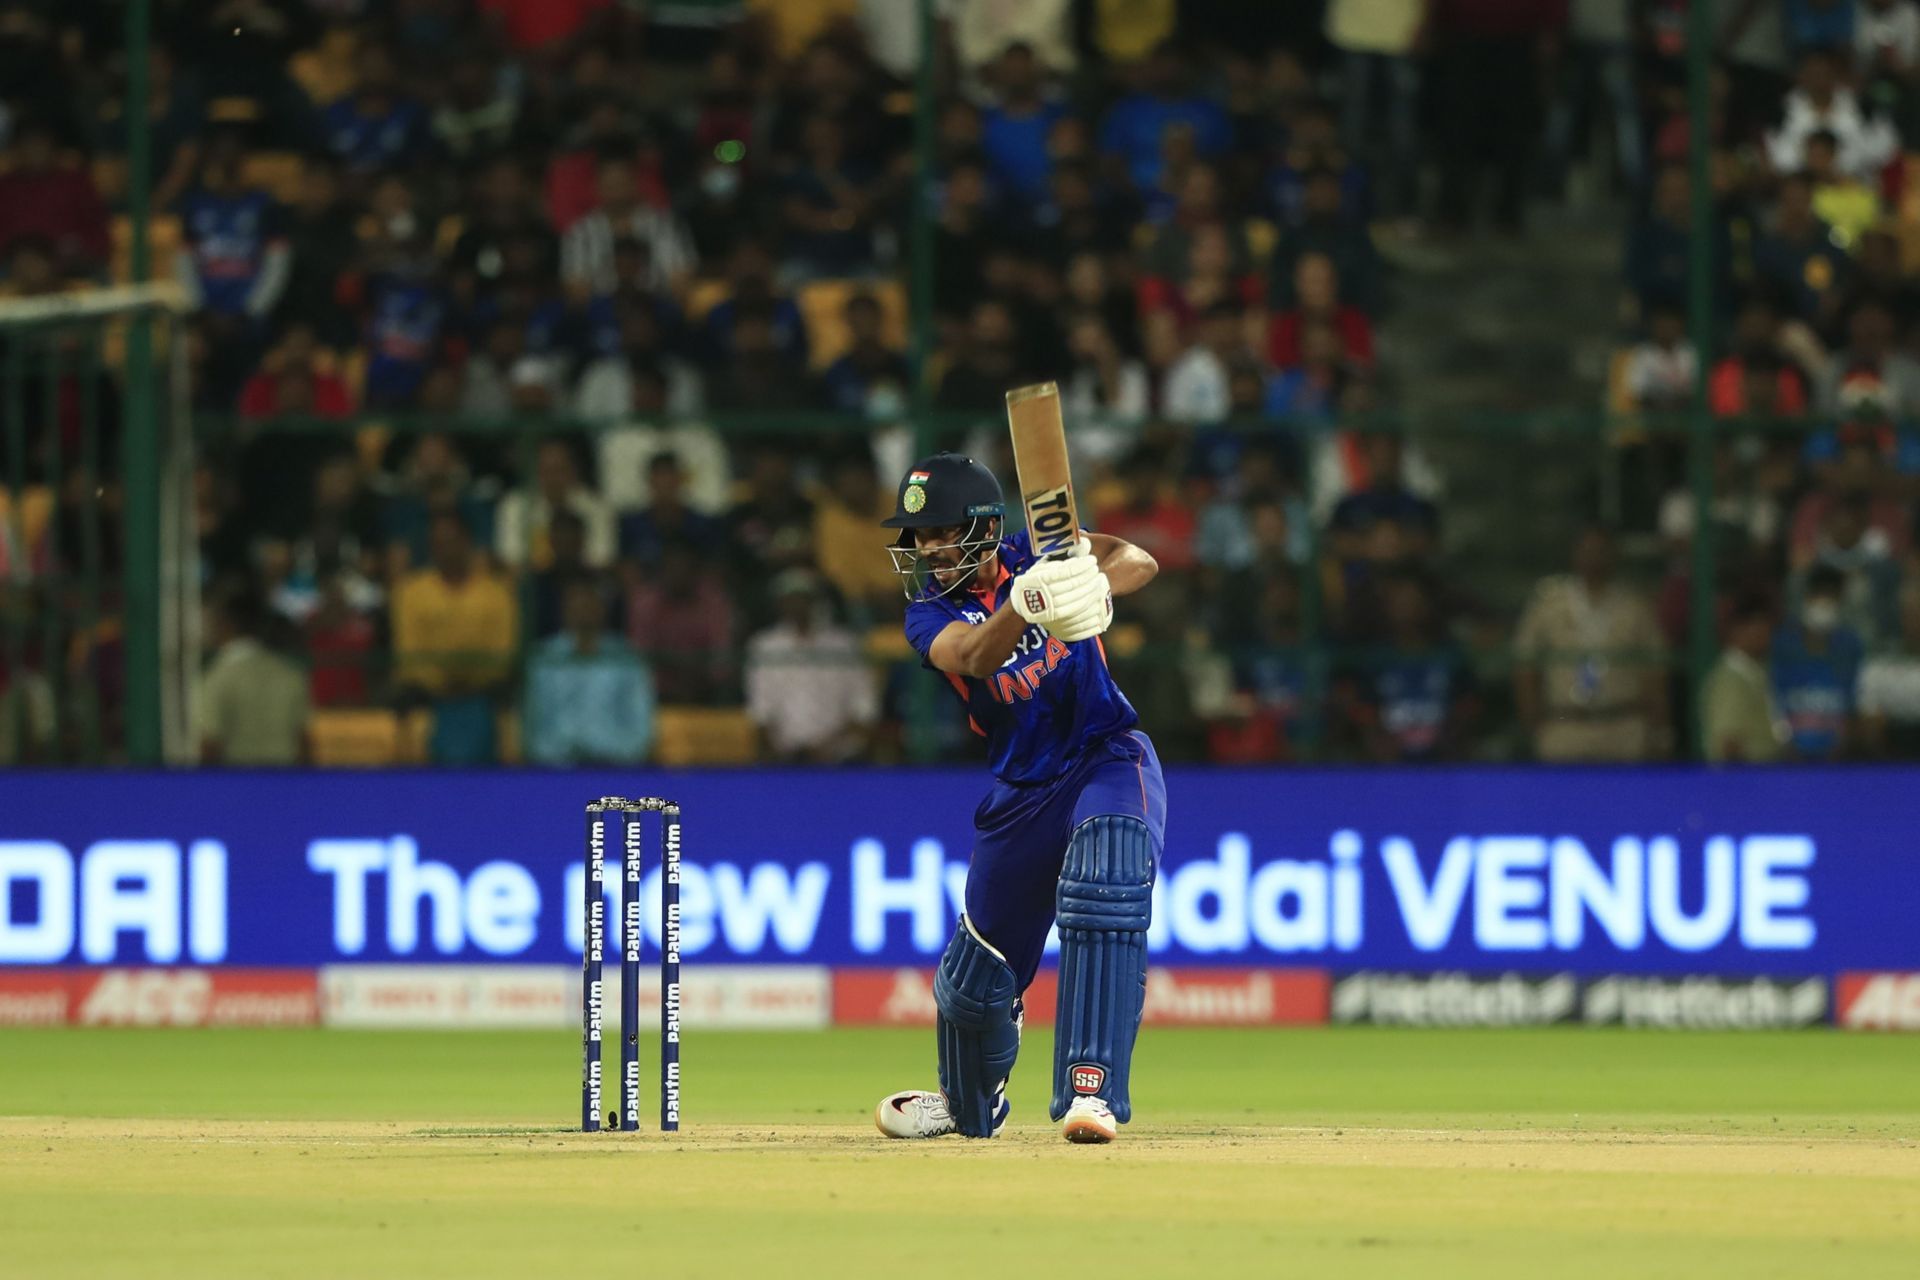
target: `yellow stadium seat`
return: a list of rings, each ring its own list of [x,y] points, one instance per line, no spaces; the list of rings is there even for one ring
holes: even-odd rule
[[[704,278],[695,280],[690,284],[686,303],[686,314],[689,321],[695,324],[703,323],[709,312],[729,296],[730,287],[727,281],[721,279]]]
[[[31,548],[37,545],[45,534],[53,516],[55,505],[54,491],[45,485],[29,485],[21,492],[16,513],[11,490],[0,486],[0,521],[9,524],[25,547]]]
[[[266,189],[276,201],[290,204],[298,199],[303,178],[304,166],[300,154],[290,151],[262,151],[249,154],[243,167],[243,182]]]
[[[864,651],[869,659],[882,662],[904,660],[913,656],[914,652],[907,640],[903,629],[898,624],[877,624],[869,630],[864,639]]]
[[[1244,224],[1244,233],[1254,264],[1263,268],[1268,262],[1278,242],[1279,234],[1274,222],[1260,218],[1248,218]]]
[[[359,33],[351,27],[332,27],[324,34],[316,48],[294,55],[288,64],[288,71],[313,103],[324,106],[351,92],[356,82],[355,62],[358,54]]]
[[[845,308],[851,298],[863,291],[870,293],[881,307],[885,337],[890,346],[903,350],[907,343],[908,309],[906,291],[898,281],[888,280],[871,283],[839,279],[811,281],[800,287],[796,299],[808,332],[811,364],[815,370],[823,369],[844,354],[851,344],[851,336],[845,318]]]
[[[402,731],[400,720],[392,711],[381,709],[326,709],[315,712],[309,722],[309,739],[313,764],[322,767],[376,767],[394,764],[401,759]]]
[[[150,267],[149,280],[172,279],[175,271],[174,257],[183,242],[182,228],[178,217],[163,214],[152,219],[149,225]],[[132,243],[132,223],[129,217],[120,214],[112,221],[112,273],[117,282],[126,283],[131,281]]]
[[[659,763],[670,766],[715,765],[735,765],[752,763],[757,757],[757,737],[754,725],[742,709],[665,706],[658,711],[655,755]]]
[[[426,764],[430,757],[430,747],[434,726],[434,716],[432,710],[425,708],[417,708],[406,713],[399,721],[399,746],[397,762],[404,764]]]

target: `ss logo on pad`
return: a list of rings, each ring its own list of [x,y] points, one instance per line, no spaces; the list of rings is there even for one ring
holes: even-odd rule
[[[1076,1064],[1070,1067],[1070,1080],[1073,1091],[1077,1094],[1088,1095],[1097,1094],[1103,1085],[1106,1073],[1103,1067],[1093,1064]]]

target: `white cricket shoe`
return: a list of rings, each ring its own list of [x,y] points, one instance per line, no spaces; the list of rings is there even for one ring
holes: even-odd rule
[[[876,1126],[885,1135],[892,1138],[930,1138],[950,1135],[958,1132],[946,1099],[940,1091],[906,1090],[889,1095],[877,1105],[874,1115]],[[1010,1113],[1010,1106],[1004,1097],[1004,1085],[996,1100],[996,1117],[992,1136],[998,1137]]]
[[[1118,1130],[1117,1123],[1107,1103],[1098,1097],[1082,1096],[1072,1100],[1062,1122],[1062,1137],[1069,1142],[1085,1144],[1095,1143],[1102,1144],[1114,1141]]]
[[[907,1090],[894,1093],[882,1099],[874,1111],[875,1124],[883,1134],[891,1138],[932,1138],[953,1134],[958,1131],[943,1093],[937,1091]]]

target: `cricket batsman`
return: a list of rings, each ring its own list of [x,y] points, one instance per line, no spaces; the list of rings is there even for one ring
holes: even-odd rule
[[[972,458],[941,452],[918,463],[900,483],[894,515],[883,524],[900,532],[891,552],[908,594],[905,634],[926,665],[942,673],[967,707],[973,729],[986,739],[995,782],[977,810],[964,911],[935,974],[939,1091],[909,1090],[887,1096],[876,1108],[876,1123],[888,1137],[995,1136],[1008,1117],[1006,1087],[1020,1044],[1023,994],[1036,975],[1050,926],[1058,919],[1061,941],[1051,1116],[1069,1142],[1110,1143],[1130,1116],[1129,1064],[1143,1009],[1152,887],[1164,835],[1166,796],[1157,755],[1109,671],[1101,638],[1112,620],[1112,597],[1138,591],[1157,575],[1156,560],[1132,544],[1070,525],[1058,558],[1036,559],[1029,531],[1005,535],[1005,503],[995,475]]]

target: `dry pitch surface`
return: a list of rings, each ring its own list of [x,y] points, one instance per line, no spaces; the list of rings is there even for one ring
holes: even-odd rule
[[[1142,1047],[1141,1117],[1113,1148],[1069,1148],[1043,1123],[1047,1038],[1032,1036],[1015,1087],[1016,1125],[996,1143],[881,1141],[864,1115],[879,1092],[922,1080],[931,1048],[925,1032],[697,1036],[688,1046],[687,1129],[677,1138],[558,1131],[578,1097],[570,1045],[563,1036],[355,1034],[335,1032],[0,1032],[0,1274],[11,1276],[549,1276],[596,1265],[681,1276],[820,1275],[1802,1276],[1920,1275],[1920,1038],[1555,1031],[1155,1032]]]

